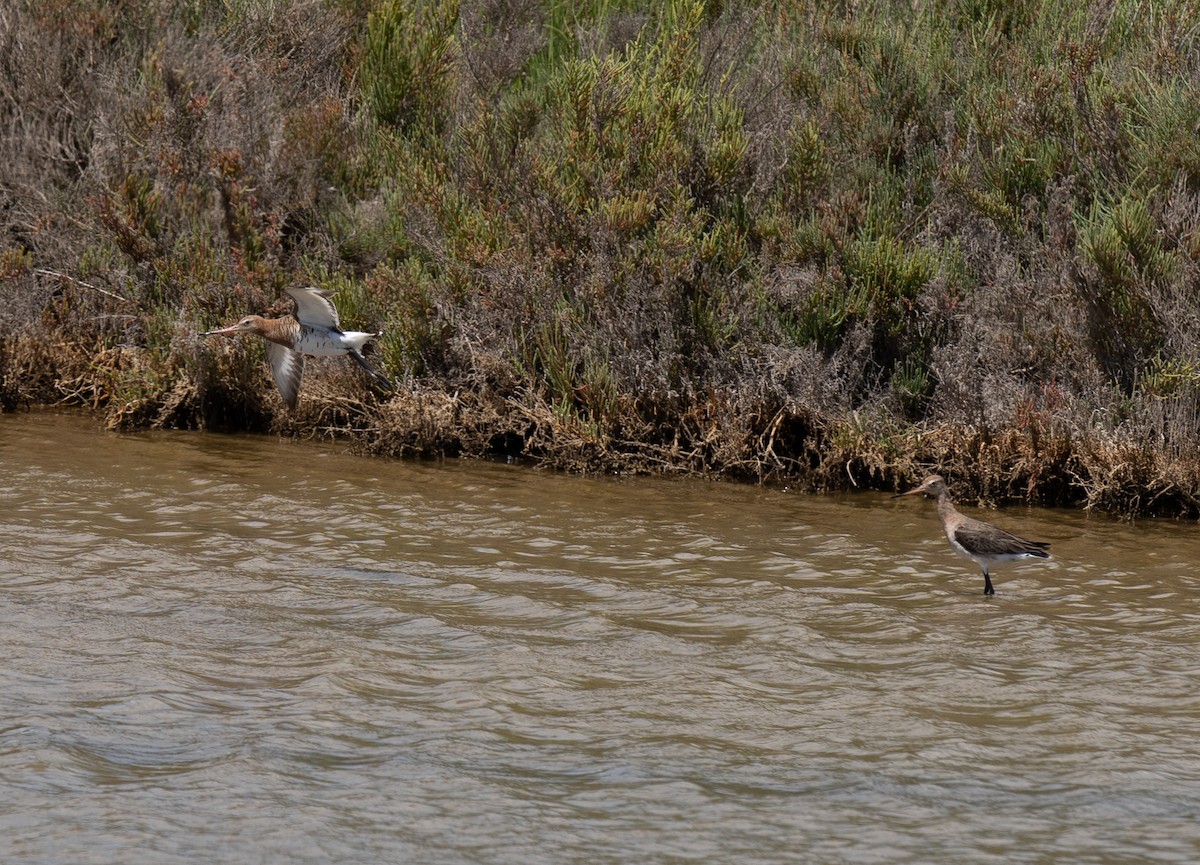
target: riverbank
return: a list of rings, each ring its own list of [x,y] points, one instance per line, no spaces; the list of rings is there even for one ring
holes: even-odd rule
[[[1152,17],[1119,3],[1064,10],[1059,3],[878,5],[848,15],[840,4],[468,2],[296,2],[211,8],[146,1],[80,3],[20,3],[0,21],[0,42],[11,63],[0,75],[0,115],[13,132],[0,146],[0,409],[50,403],[84,406],[117,427],[168,426],[348,437],[360,450],[387,456],[515,456],[574,471],[698,473],[818,490],[860,485],[891,490],[936,467],[965,499],[1085,506],[1122,514],[1200,515],[1200,150],[1194,139],[1200,66],[1187,4],[1164,4]],[[197,335],[249,312],[285,314],[283,287],[297,283],[333,289],[346,327],[383,331],[371,357],[402,384],[394,398],[374,393],[353,367],[311,362],[297,413],[284,411],[257,344]]]
[[[644,424],[621,439],[600,436],[597,430],[527,392],[519,396],[473,390],[455,392],[410,382],[384,400],[371,393],[352,367],[316,361],[297,412],[287,412],[276,394],[264,359],[232,400],[227,379],[180,380],[160,398],[127,397],[116,384],[142,372],[138,351],[93,358],[27,339],[7,342],[2,380],[5,411],[22,410],[37,404],[73,405],[96,415],[114,429],[175,428],[270,432],[302,438],[338,438],[362,454],[387,458],[510,458],[569,472],[698,476],[777,485],[813,493],[847,489],[898,489],[933,470],[952,478],[959,500],[980,504],[1019,502],[1093,509],[1123,516],[1197,517],[1199,481],[1194,461],[1136,444],[1081,438],[1038,424],[991,433],[965,426],[901,424],[885,414],[856,413],[837,419],[782,414],[748,417],[713,405],[655,429]],[[70,367],[57,366],[64,357],[75,362]]]

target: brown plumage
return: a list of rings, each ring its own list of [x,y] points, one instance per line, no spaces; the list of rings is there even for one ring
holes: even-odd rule
[[[936,498],[938,515],[941,519],[946,536],[953,550],[960,555],[975,561],[981,568],[985,581],[984,595],[995,594],[988,568],[997,564],[1027,558],[1049,558],[1048,547],[1050,543],[1024,539],[994,525],[959,513],[954,506],[943,478],[938,475],[929,475],[916,487],[897,496],[922,494]]]

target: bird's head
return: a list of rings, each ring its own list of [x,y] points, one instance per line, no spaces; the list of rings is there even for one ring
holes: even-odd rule
[[[893,497],[896,497],[918,494],[922,494],[933,497],[937,497],[947,491],[945,480],[939,475],[930,475],[923,479],[919,485],[905,492],[900,493]]]
[[[265,329],[264,326],[265,319],[261,316],[257,315],[248,315],[233,325],[208,331],[203,334],[204,336],[221,334],[226,335],[230,335],[240,333],[251,333],[259,335],[263,334]]]

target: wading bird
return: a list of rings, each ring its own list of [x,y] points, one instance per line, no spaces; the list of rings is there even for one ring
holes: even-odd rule
[[[994,591],[988,569],[996,564],[1028,558],[1049,559],[1048,543],[1023,539],[989,523],[964,516],[956,510],[950,498],[944,479],[938,475],[929,475],[917,487],[893,497],[922,494],[936,498],[937,508],[947,539],[955,552],[976,562],[981,568],[985,581],[984,595],[993,595]]]
[[[293,410],[296,406],[304,367],[304,355],[348,355],[389,391],[394,389],[390,380],[366,361],[361,352],[365,344],[380,334],[363,332],[345,332],[340,328],[338,314],[328,292],[314,287],[286,289],[294,302],[293,315],[270,319],[257,315],[249,315],[230,326],[209,331],[202,335],[253,333],[266,340],[267,352],[274,378],[284,401]]]

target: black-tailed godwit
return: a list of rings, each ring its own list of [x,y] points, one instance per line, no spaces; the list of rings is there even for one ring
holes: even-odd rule
[[[1028,558],[1049,559],[1048,542],[1026,540],[989,523],[965,516],[957,511],[952,502],[944,479],[938,475],[929,475],[916,487],[895,497],[922,494],[936,498],[937,508],[947,539],[955,552],[976,562],[981,568],[985,581],[984,595],[994,595],[994,590],[988,571],[992,565]]]
[[[285,402],[293,410],[296,406],[304,367],[304,355],[348,355],[389,391],[394,389],[391,381],[367,362],[361,353],[365,343],[380,334],[364,332],[345,332],[340,328],[338,313],[327,291],[313,287],[286,289],[294,302],[294,315],[271,319],[249,314],[234,325],[209,331],[203,335],[249,333],[255,334],[266,340],[268,357],[276,383]]]

